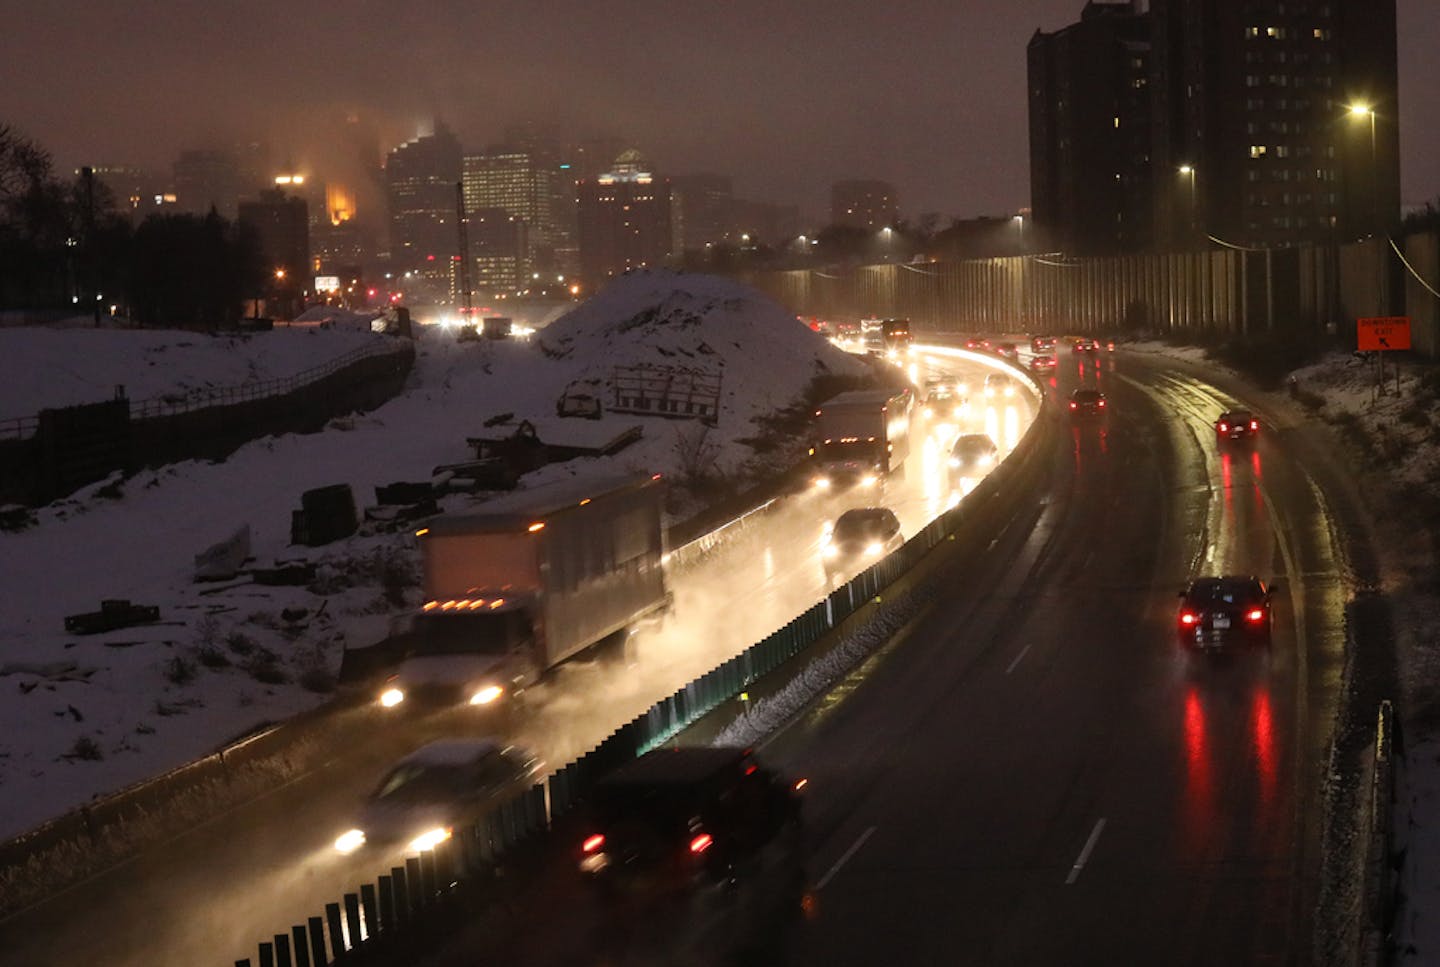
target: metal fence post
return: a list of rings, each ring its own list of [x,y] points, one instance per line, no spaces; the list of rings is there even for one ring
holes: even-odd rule
[[[329,962],[325,950],[325,933],[324,922],[321,917],[313,916],[308,918],[308,930],[311,959],[314,967],[325,967]]]
[[[325,915],[328,927],[331,955],[331,959],[337,959],[343,956],[346,951],[344,940],[340,908],[340,904],[331,902],[325,905]]]

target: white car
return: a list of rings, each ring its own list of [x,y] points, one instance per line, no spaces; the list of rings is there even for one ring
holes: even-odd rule
[[[337,838],[334,845],[337,852],[348,854],[364,847],[422,852],[450,838],[458,826],[476,823],[500,797],[525,789],[543,775],[544,763],[532,753],[514,746],[504,746],[492,738],[435,740],[403,758],[388,771],[359,810],[356,825]]]

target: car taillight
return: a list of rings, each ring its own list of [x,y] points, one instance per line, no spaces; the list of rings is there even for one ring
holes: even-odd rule
[[[1181,625],[1191,625],[1195,624],[1199,617],[1193,612],[1187,611],[1181,611],[1179,618]]]
[[[1078,404],[1073,401],[1069,403],[1071,409],[1073,410],[1078,408]]]
[[[701,833],[693,837],[689,845],[690,852],[696,854],[700,854],[706,851],[713,843],[713,839],[709,833]]]
[[[1253,623],[1262,621],[1264,617],[1264,611],[1261,609],[1252,609],[1246,613],[1247,620]]]
[[[1251,420],[1250,425],[1250,430],[1254,431],[1258,430],[1258,421]]]
[[[1106,401],[1102,400],[1100,400],[1097,404],[1098,407],[1102,408],[1106,405]]]
[[[1228,432],[1228,424],[1221,422],[1219,425],[1219,431],[1223,433],[1224,432]]]
[[[582,852],[589,854],[598,851],[605,844],[605,836],[602,834],[593,834],[585,839],[582,844]]]

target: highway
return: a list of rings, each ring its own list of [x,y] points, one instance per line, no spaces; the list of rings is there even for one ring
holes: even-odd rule
[[[803,898],[738,899],[729,912],[615,922],[589,901],[563,854],[499,917],[483,918],[427,963],[726,964],[1307,964],[1316,960],[1321,788],[1342,665],[1352,511],[1316,477],[1292,426],[1267,421],[1255,446],[1217,447],[1212,422],[1235,398],[1152,357],[1123,353],[1085,361],[1062,351],[1054,392],[1061,398],[1077,385],[1098,386],[1110,397],[1109,419],[1073,427],[1060,415],[1049,488],[1035,494],[991,548],[953,555],[930,579],[933,605],[873,660],[762,748],[762,757],[810,781],[807,794],[808,889]],[[1221,572],[1253,573],[1278,582],[1272,645],[1214,655],[1190,654],[1176,640],[1177,593],[1192,575]]]
[[[76,963],[128,965],[227,963],[254,955],[257,942],[321,912],[325,905],[389,868],[395,856],[337,856],[330,844],[390,762],[438,734],[493,732],[495,722],[465,715],[414,718],[369,707],[348,713],[357,734],[353,751],[321,770],[144,852],[131,861],[0,923],[0,965]],[[790,497],[750,536],[675,579],[676,612],[658,632],[637,636],[627,666],[585,661],[568,666],[531,693],[507,736],[536,750],[556,768],[595,746],[614,728],[781,625],[826,593],[819,553],[823,525],[855,502],[874,502],[877,497],[810,492]],[[944,454],[954,432],[989,429],[1008,453],[1036,413],[1035,401],[1023,394],[983,406],[978,395],[970,412],[953,426],[920,425],[904,475],[878,497],[898,512],[907,536],[956,497],[947,481]],[[977,387],[985,367],[951,357],[935,365],[968,374]]]

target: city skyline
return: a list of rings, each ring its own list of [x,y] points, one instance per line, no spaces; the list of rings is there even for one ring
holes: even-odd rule
[[[577,139],[608,131],[644,148],[665,173],[721,172],[733,178],[737,195],[798,204],[808,218],[824,218],[832,182],[873,177],[895,185],[902,214],[913,219],[931,210],[946,218],[1011,212],[1030,205],[1024,47],[1037,28],[1052,32],[1079,17],[1082,1],[1029,0],[962,10],[940,0],[917,0],[902,12],[852,2],[799,2],[775,11],[750,0],[667,17],[673,6],[641,0],[596,9],[576,4],[481,14],[461,6],[406,11],[377,2],[296,10],[263,0],[200,14],[171,0],[152,0],[144,19],[165,29],[136,28],[133,10],[67,12],[68,3],[36,10],[10,26],[2,44],[13,78],[3,119],[52,152],[62,169],[89,163],[129,163],[164,173],[182,149],[261,138],[269,142],[275,163],[308,168],[328,176],[349,152],[340,129],[346,112],[358,110],[375,124],[381,154],[411,137],[437,116],[453,128],[468,153],[502,139],[505,126],[523,118],[553,121]],[[1422,53],[1440,40],[1440,17],[1420,0],[1400,0],[1400,117],[1403,203],[1414,206],[1440,195],[1440,174],[1433,162],[1440,140],[1429,121],[1440,112],[1440,71]]]

